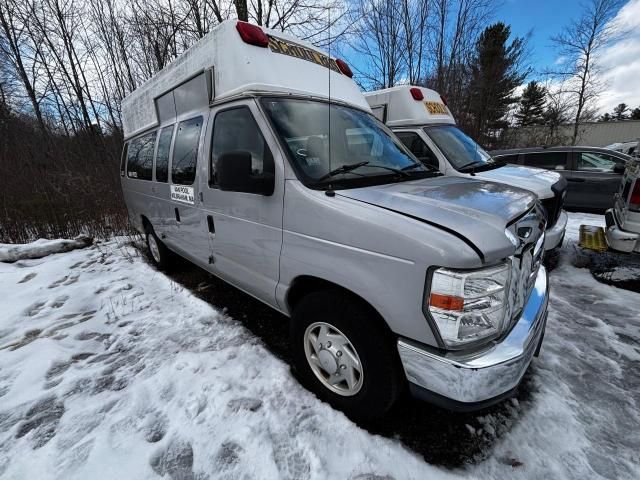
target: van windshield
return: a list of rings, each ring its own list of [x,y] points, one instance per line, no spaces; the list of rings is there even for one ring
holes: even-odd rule
[[[498,160],[493,160],[489,154],[472,139],[455,126],[451,125],[438,125],[434,126],[424,127],[425,132],[430,137],[450,163],[456,170],[463,171],[480,171],[494,168],[504,165]]]
[[[348,188],[420,178],[438,174],[422,164],[395,138],[392,133],[370,114],[344,105],[301,99],[279,98],[262,98],[262,104],[284,145],[295,169],[303,181],[311,187],[320,188],[330,185],[337,188]]]

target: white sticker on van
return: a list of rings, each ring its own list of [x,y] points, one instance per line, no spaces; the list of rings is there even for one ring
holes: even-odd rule
[[[171,199],[177,201],[185,203],[194,204],[194,191],[193,187],[180,185],[171,185],[170,196],[171,194]]]

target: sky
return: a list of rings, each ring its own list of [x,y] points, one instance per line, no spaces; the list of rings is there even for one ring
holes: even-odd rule
[[[552,45],[549,37],[562,32],[563,27],[580,14],[581,0],[506,0],[496,11],[495,18],[511,25],[513,34],[519,36],[524,36],[531,32],[530,42],[531,54],[529,60],[534,71],[529,80],[538,79],[544,69],[552,66],[562,60]],[[629,0],[620,10],[615,20],[631,31],[625,38],[609,46],[602,54],[600,59],[605,83],[605,89],[597,102],[600,113],[612,110],[615,105],[625,102],[633,108],[640,106],[640,0]]]
[[[552,44],[551,37],[560,33],[573,19],[577,19],[582,12],[581,3],[588,0],[502,0],[496,9],[491,22],[501,21],[511,26],[513,36],[525,37],[529,35],[529,56],[527,60],[533,70],[527,80],[544,80],[544,71],[558,65],[562,59],[556,48]],[[602,77],[604,89],[594,105],[599,114],[612,111],[614,107],[620,103],[626,103],[630,108],[640,107],[640,0],[628,0],[622,7],[614,19],[617,24],[625,27],[629,32],[625,38],[612,44],[602,51],[600,61],[603,72]],[[361,59],[353,50],[347,49],[341,53],[356,69],[366,68]],[[518,94],[524,89],[524,85],[517,90]]]

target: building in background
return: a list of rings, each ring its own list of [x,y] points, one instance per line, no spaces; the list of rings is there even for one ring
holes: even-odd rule
[[[616,143],[636,141],[640,138],[640,120],[625,120],[625,121],[591,122],[580,124],[576,145],[604,147]],[[516,148],[532,146],[547,146],[566,145],[570,144],[573,131],[573,124],[566,124],[553,127],[544,125],[512,128],[504,132],[504,144]]]

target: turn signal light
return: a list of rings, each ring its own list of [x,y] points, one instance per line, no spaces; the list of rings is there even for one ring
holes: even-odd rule
[[[336,59],[336,63],[338,67],[342,73],[350,78],[354,77],[352,71],[349,66],[345,61],[340,59]]]
[[[410,92],[414,100],[420,101],[424,99],[424,96],[421,89],[419,88],[415,88],[415,87],[410,89]]]
[[[242,39],[245,43],[256,46],[266,48],[269,42],[269,38],[260,27],[243,21],[237,21],[236,28]]]
[[[462,311],[464,306],[464,299],[456,296],[439,294],[435,293],[431,293],[429,301],[431,307],[447,310]]]

